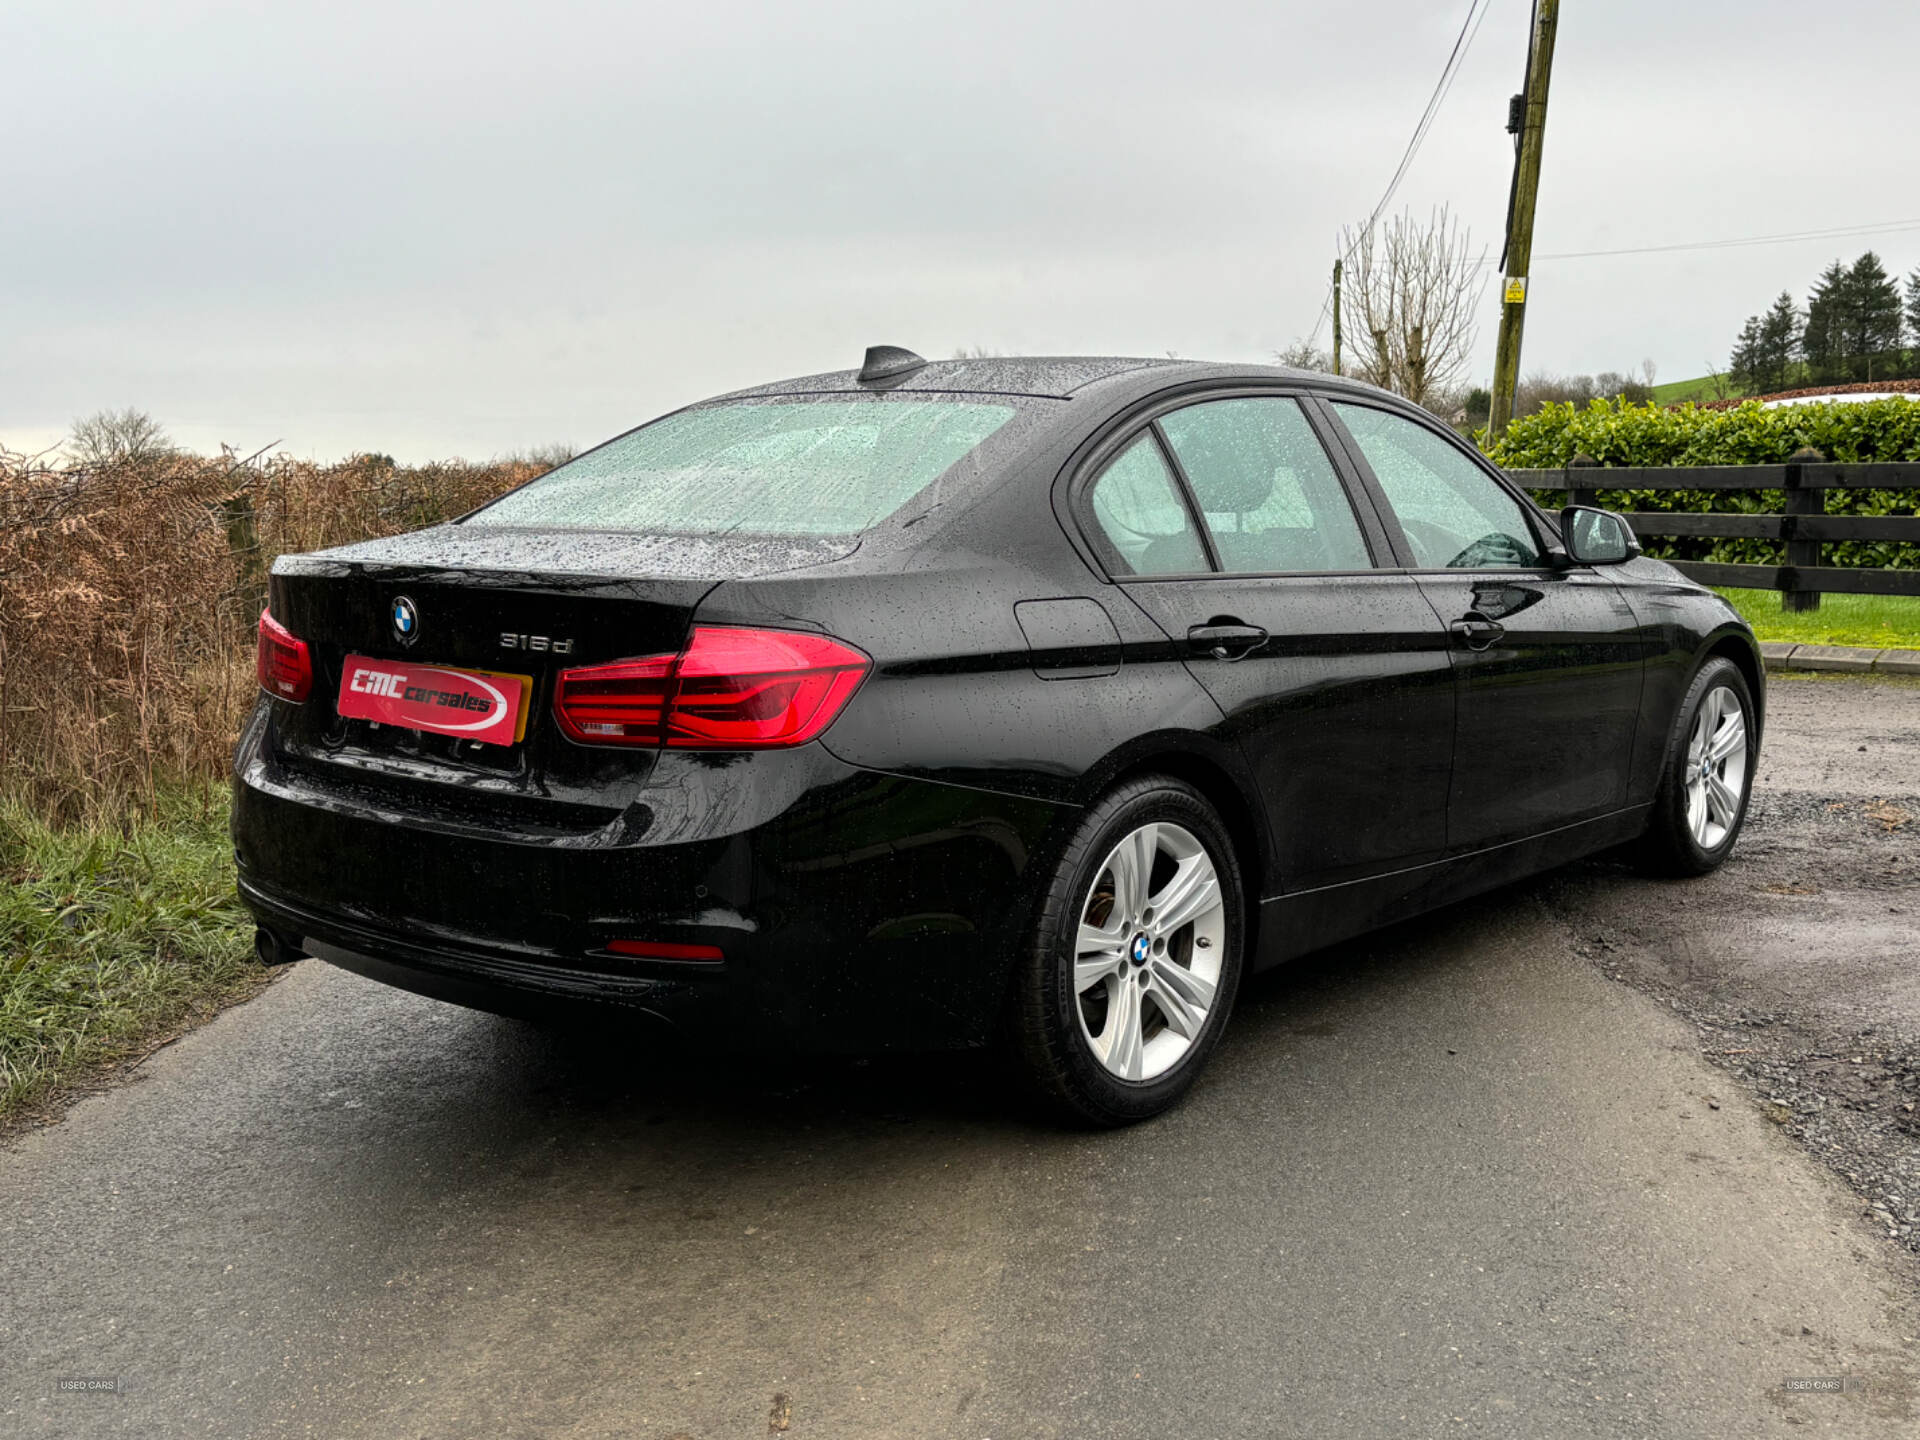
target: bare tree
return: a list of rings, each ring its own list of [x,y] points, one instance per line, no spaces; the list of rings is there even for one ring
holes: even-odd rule
[[[1443,205],[1422,226],[1408,212],[1358,234],[1346,233],[1348,302],[1352,316],[1353,373],[1420,404],[1456,386],[1464,374],[1476,332],[1473,315],[1485,283],[1485,251],[1472,252],[1470,231],[1458,225]]]
[[[1330,373],[1332,368],[1330,355],[1307,338],[1297,338],[1287,346],[1275,352],[1276,364],[1289,368],[1326,373]]]
[[[162,426],[145,412],[129,408],[123,411],[103,410],[75,421],[66,449],[74,462],[83,466],[96,466],[118,461],[147,459],[172,453],[174,448]]]
[[[579,452],[576,446],[565,442],[557,442],[548,444],[519,448],[494,457],[490,464],[523,465],[539,466],[548,470],[554,469],[572,460]]]

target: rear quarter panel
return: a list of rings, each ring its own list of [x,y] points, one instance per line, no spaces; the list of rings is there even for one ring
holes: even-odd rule
[[[836,756],[855,766],[1073,805],[1089,802],[1111,776],[1156,745],[1196,745],[1230,754],[1207,734],[1221,722],[1219,709],[1187,671],[1167,636],[1111,585],[1023,571],[981,556],[955,556],[938,570],[836,579],[755,581],[721,586],[699,609],[700,624],[796,624],[820,629],[862,649],[874,659],[874,671],[822,741]],[[1110,673],[1041,678],[1063,657],[1032,652],[1014,607],[1022,601],[1073,597],[1099,604],[1119,635],[1119,664]]]

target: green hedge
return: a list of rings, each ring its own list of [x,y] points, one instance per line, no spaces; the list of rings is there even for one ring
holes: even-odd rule
[[[1920,461],[1920,401],[1891,399],[1855,404],[1805,404],[1768,410],[1753,402],[1720,411],[1596,400],[1581,410],[1568,403],[1550,404],[1538,413],[1512,422],[1502,440],[1488,452],[1497,463],[1510,468],[1552,468],[1567,465],[1577,452],[1613,466],[1780,464],[1808,445],[1836,463]],[[1785,508],[1782,492],[1602,490],[1600,504],[1623,511],[1779,513]],[[1784,547],[1780,542],[1757,540],[1655,539],[1648,541],[1648,552],[1669,558],[1738,563],[1782,563]],[[1824,563],[1862,567],[1920,567],[1920,544],[1837,542],[1825,547]],[[1914,515],[1920,492],[1912,491],[1827,491],[1828,514],[1865,516]],[[1541,492],[1542,504],[1558,506],[1561,492]]]

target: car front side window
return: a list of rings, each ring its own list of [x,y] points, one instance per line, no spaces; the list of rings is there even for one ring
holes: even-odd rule
[[[1211,569],[1191,515],[1154,437],[1150,433],[1141,435],[1107,466],[1091,489],[1091,505],[1097,525],[1130,574],[1138,575],[1193,574]]]
[[[1529,568],[1543,563],[1540,548],[1520,502],[1444,439],[1409,419],[1369,406],[1335,401],[1334,408],[1358,446],[1397,517],[1419,569]]]

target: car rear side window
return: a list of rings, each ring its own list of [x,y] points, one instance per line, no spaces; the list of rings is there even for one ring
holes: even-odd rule
[[[1186,475],[1215,544],[1223,570],[1242,574],[1363,570],[1372,562],[1346,490],[1297,401],[1279,397],[1246,397],[1197,404],[1162,416],[1160,426]]]
[[[474,524],[635,531],[663,534],[850,535],[870,529],[954,469],[1017,413],[1011,404],[945,399],[850,397],[725,403],[678,412],[605,444],[492,503],[468,519]]]
[[[1180,495],[1176,481],[1152,434],[1143,434],[1109,464],[1092,487],[1091,503],[1096,522],[1128,573],[1139,575],[1185,574],[1209,571],[1209,563],[1189,510]]]
[[[1411,420],[1368,406],[1337,402],[1333,406],[1360,449],[1398,519],[1419,568],[1525,568],[1542,563],[1537,542],[1520,503],[1452,444]]]

